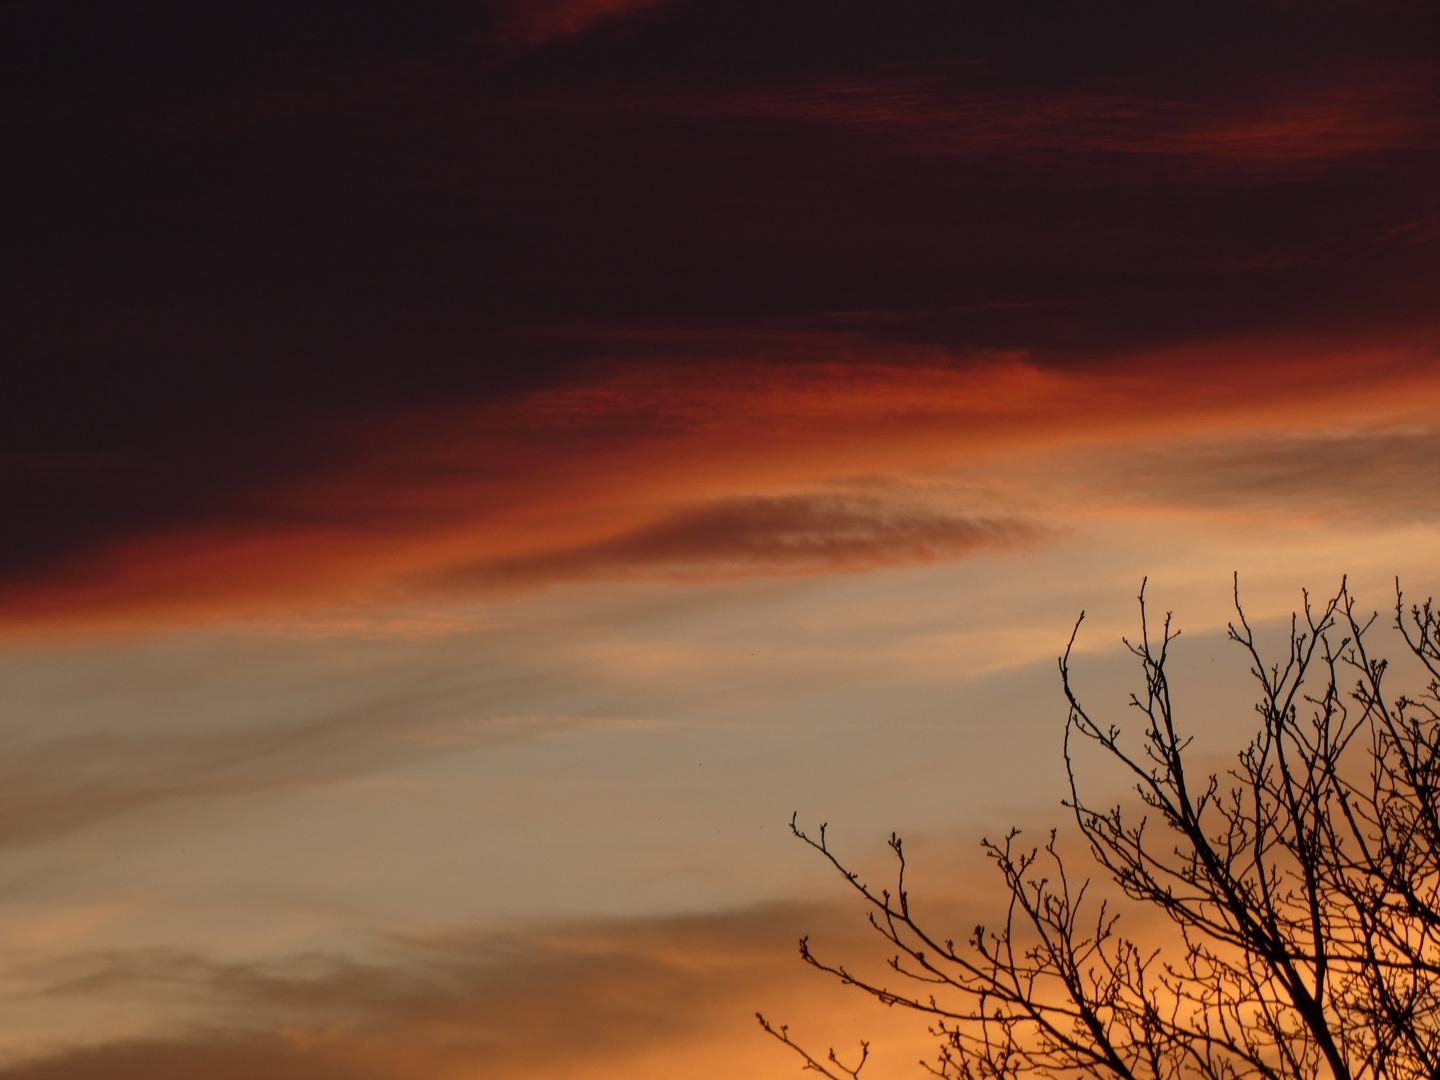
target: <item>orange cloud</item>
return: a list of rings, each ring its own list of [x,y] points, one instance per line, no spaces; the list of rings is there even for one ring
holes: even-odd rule
[[[1440,429],[1406,426],[1382,430],[1342,429],[1328,432],[1263,434],[1221,442],[1193,440],[1150,450],[1142,455],[1124,454],[1103,461],[1100,473],[1105,498],[1135,506],[1149,505],[1190,508],[1199,511],[1243,508],[1288,517],[1384,520],[1393,525],[1440,520],[1440,508],[1428,494],[1440,488]]]
[[[538,929],[524,932],[403,944],[384,962],[363,962],[308,956],[271,964],[219,963],[186,953],[120,953],[58,962],[45,993],[59,1004],[124,999],[149,1001],[160,1016],[198,1007],[200,1017],[171,1038],[132,1037],[52,1049],[0,1070],[2,1080],[66,1080],[269,1076],[329,1080],[457,1080],[481,1075],[496,1080],[530,1080],[563,1074],[592,1080],[683,1075],[704,1059],[758,1079],[793,1076],[797,1062],[757,1030],[755,1010],[791,1021],[816,1042],[891,1033],[877,1048],[880,1062],[910,1063],[930,1046],[922,1024],[874,1008],[868,1001],[807,969],[795,953],[798,936],[813,932],[853,956],[877,952],[863,921],[854,911],[778,903],[746,911]]]
[[[1060,369],[1005,354],[960,356],[929,346],[896,346],[855,335],[742,335],[733,359],[634,362],[497,403],[383,417],[334,435],[336,466],[245,498],[207,522],[130,540],[36,578],[11,582],[0,599],[10,627],[170,624],[200,618],[251,616],[309,605],[404,601],[445,588],[532,584],[558,580],[844,571],[957,557],[981,547],[1039,535],[1003,512],[1004,491],[991,506],[932,506],[905,484],[930,472],[1071,448],[1169,443],[1224,433],[1301,433],[1325,427],[1425,422],[1440,392],[1427,345],[1368,346],[1265,341],[1222,343]],[[856,479],[890,476],[892,484],[854,495]],[[657,349],[679,351],[685,343],[661,336]]]

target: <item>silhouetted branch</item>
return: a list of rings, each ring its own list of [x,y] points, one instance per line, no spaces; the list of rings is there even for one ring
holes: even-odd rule
[[[792,831],[833,865],[868,908],[870,923],[893,951],[888,968],[899,982],[882,984],[815,956],[804,938],[800,955],[812,966],[885,1002],[928,1016],[941,1049],[929,1072],[943,1078],[1107,1076],[1131,1080],[1311,1080],[1322,1070],[1337,1080],[1440,1080],[1440,615],[1430,601],[1407,608],[1396,582],[1395,625],[1429,681],[1421,694],[1387,697],[1388,662],[1367,651],[1376,616],[1359,612],[1346,582],[1322,605],[1305,594],[1278,659],[1263,657],[1240,601],[1237,577],[1231,639],[1243,652],[1259,690],[1259,728],[1225,774],[1192,775],[1167,671],[1176,630],[1168,613],[1156,628],[1140,588],[1140,637],[1125,643],[1140,665],[1144,688],[1129,700],[1142,722],[1136,735],[1093,718],[1075,692],[1070,667],[1083,613],[1058,664],[1068,711],[1063,744],[1069,810],[1094,859],[1127,902],[1165,914],[1176,935],[1171,943],[1145,951],[1117,931],[1119,912],[1066,871],[1053,831],[1044,847],[1021,848],[1016,831],[981,846],[1009,892],[1003,919],[991,930],[980,924],[961,944],[919,922],[910,907],[903,842],[892,833],[896,889],[871,889],[830,850],[824,825],[813,838],[792,818]],[[1079,742],[1097,746],[1131,781],[1140,812],[1086,802],[1074,754]],[[834,1057],[818,1062],[762,1020],[764,1027],[827,1076],[856,1075]]]

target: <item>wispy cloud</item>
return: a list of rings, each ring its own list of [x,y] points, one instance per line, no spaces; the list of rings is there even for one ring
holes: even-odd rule
[[[725,343],[663,333],[625,344],[642,355],[550,388],[492,403],[377,417],[334,436],[336,451],[324,469],[245,497],[226,518],[127,540],[12,583],[4,595],[4,621],[13,628],[168,625],[218,617],[276,618],[309,607],[410,601],[448,586],[473,595],[572,580],[686,579],[853,571],[958,557],[979,549],[1032,540],[1043,530],[998,502],[957,508],[832,495],[837,479],[862,474],[907,477],[982,465],[1001,456],[1073,455],[1084,447],[1165,445],[1224,431],[1277,436],[1347,421],[1382,427],[1415,422],[1440,393],[1428,345],[1256,340],[1197,345],[1076,366],[1047,365],[1025,357],[896,344],[862,334],[753,332]]]
[[[178,657],[161,647],[112,657],[61,656],[49,661],[81,686],[105,686],[98,704],[82,690],[59,692],[54,687],[22,688],[10,671],[11,706],[2,730],[7,752],[0,767],[0,850],[47,842],[130,815],[323,785],[439,755],[471,751],[604,722],[588,716],[533,711],[538,702],[532,688],[534,661],[502,660],[487,666],[464,661],[476,638],[466,635],[423,647],[423,656],[403,646],[390,653],[371,652],[365,671],[327,669],[323,644],[310,646],[301,663],[310,667],[300,679],[271,650],[246,663],[243,638],[222,637],[197,657]],[[129,663],[128,683],[106,667]],[[88,703],[79,717],[69,717],[77,700]],[[206,689],[203,694],[186,693],[187,680]],[[45,715],[40,709],[67,714],[64,722]]]
[[[646,9],[667,0],[513,0],[502,6],[503,14],[500,21],[502,35],[528,45],[534,45],[582,32],[602,22]]]
[[[1105,496],[1136,504],[1182,508],[1276,514],[1292,518],[1379,518],[1391,525],[1437,520],[1440,508],[1429,495],[1440,487],[1440,432],[1428,425],[1408,425],[1395,429],[1355,428],[1267,437],[1241,434],[1228,438],[1189,440],[1104,456],[1093,466]]]
[[[752,1013],[760,1007],[835,1038],[837,1022],[852,1022],[866,1004],[819,980],[795,956],[795,940],[811,931],[867,952],[864,922],[851,913],[812,905],[781,904],[711,915],[558,926],[518,932],[391,943],[380,960],[360,961],[311,955],[268,963],[219,963],[191,953],[154,951],[76,956],[27,973],[36,993],[76,1008],[117,998],[150,1002],[162,1014],[187,1017],[178,1034],[163,1038],[127,1037],[55,1048],[0,1070],[3,1080],[270,1076],[338,1080],[400,1080],[474,1076],[513,1078],[565,1075],[603,1077],[673,1075],[676,1067],[721,1050],[728,1067],[744,1062],[755,1076],[790,1075],[795,1063],[756,1032]],[[871,1016],[862,1031],[884,1029],[884,1016]]]
[[[736,97],[733,106],[742,112],[834,126],[901,145],[916,153],[975,157],[1007,155],[1116,155],[1131,180],[1147,158],[1166,168],[1189,167],[1195,180],[1265,178],[1383,150],[1434,146],[1440,132],[1416,92],[1425,73],[1412,78],[1295,90],[1284,100],[1209,103],[1121,93],[1071,92],[1012,97],[979,94],[937,79],[824,80]],[[1092,161],[1088,171],[1092,180],[1108,175]]]
[[[984,548],[1005,548],[1035,542],[1044,532],[1037,525],[1009,519],[965,517],[921,508],[887,506],[881,499],[834,494],[798,494],[772,497],[755,496],[724,499],[679,511],[652,523],[597,542],[555,551],[460,565],[443,572],[437,580],[446,589],[497,591],[567,581],[661,578],[696,580],[743,576],[849,572],[959,558]]]

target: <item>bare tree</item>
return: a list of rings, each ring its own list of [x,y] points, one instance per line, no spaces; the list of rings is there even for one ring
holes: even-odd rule
[[[1053,833],[1041,848],[1021,847],[1017,832],[982,846],[1008,889],[1008,906],[997,928],[979,927],[959,942],[926,924],[911,910],[901,838],[890,837],[899,872],[894,890],[869,888],[828,846],[824,826],[812,837],[791,822],[796,835],[830,861],[868,906],[870,921],[888,943],[893,984],[868,979],[799,945],[804,961],[886,1003],[925,1014],[941,1046],[927,1070],[943,1078],[1116,1077],[1126,1080],[1303,1080],[1326,1074],[1338,1080],[1440,1080],[1440,613],[1428,602],[1407,609],[1397,583],[1394,615],[1423,690],[1390,696],[1387,661],[1371,654],[1365,642],[1377,616],[1362,616],[1345,584],[1323,605],[1306,604],[1291,621],[1288,654],[1268,663],[1238,602],[1229,636],[1247,656],[1259,690],[1259,729],[1227,773],[1195,776],[1186,769],[1190,740],[1178,726],[1166,667],[1176,632],[1167,615],[1157,636],[1147,619],[1142,585],[1140,639],[1127,644],[1143,671],[1144,691],[1130,697],[1144,728],[1133,740],[1093,717],[1076,695],[1071,676],[1073,637],[1058,665],[1069,710],[1065,739],[1069,810],[1102,875],[1082,883],[1067,872]],[[1097,748],[1129,777],[1139,801],[1130,807],[1098,807],[1086,801],[1077,775],[1076,754],[1082,743]],[[762,1027],[804,1057],[804,1067],[836,1080],[858,1077],[869,1051],[865,1043],[853,1064],[812,1056],[760,1015]],[[1118,918],[1125,907],[1165,915],[1154,941],[1122,934]]]

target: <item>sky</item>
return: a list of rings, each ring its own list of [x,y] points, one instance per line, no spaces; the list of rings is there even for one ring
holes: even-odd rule
[[[1064,703],[1055,664],[1083,610],[1073,668],[1086,703],[1123,723],[1142,580],[1152,613],[1175,612],[1177,699],[1207,761],[1240,749],[1251,723],[1245,660],[1223,639],[1234,592],[1272,645],[1296,606],[1347,581],[1369,608],[1440,589],[1440,13],[1424,2],[1033,0],[247,0],[49,0],[0,10],[0,123],[10,155],[0,180],[0,499],[0,1079],[510,1080],[795,1076],[800,1062],[755,1026],[758,1009],[818,1050],[873,1041],[867,1079],[919,1075],[925,1026],[832,984],[798,960],[797,938],[859,966],[884,960],[842,881],[789,833],[792,813],[879,881],[891,829],[907,837],[916,894],[962,933],[996,904],[980,837],[1062,825]]]

